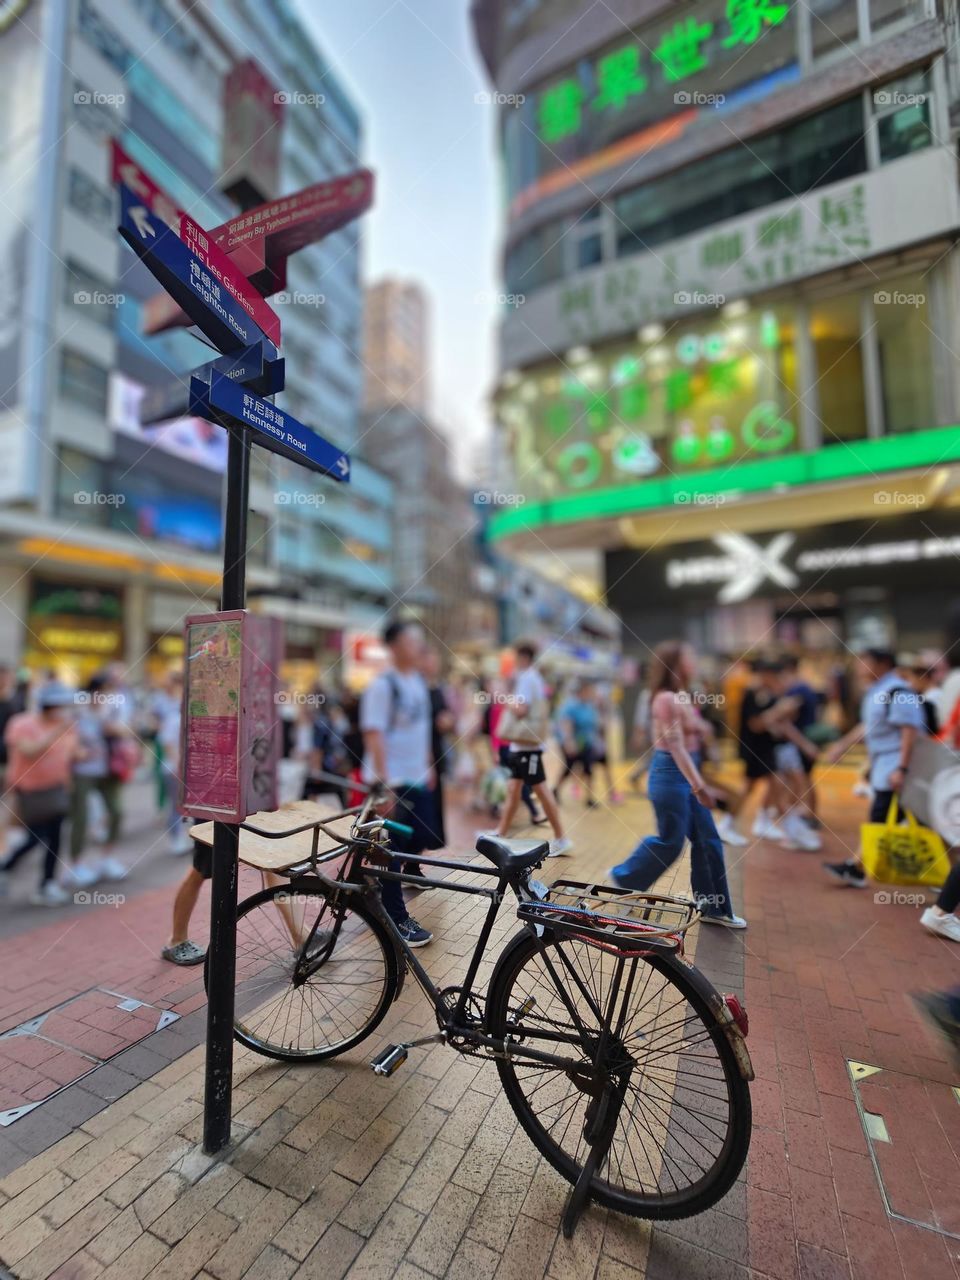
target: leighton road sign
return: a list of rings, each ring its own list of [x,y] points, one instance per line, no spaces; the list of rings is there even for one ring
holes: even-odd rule
[[[220,374],[214,373],[208,383],[197,377],[191,379],[191,413],[222,424],[237,423],[252,428],[257,434],[257,442],[272,451],[337,480],[348,482],[350,478],[350,457],[289,414]]]
[[[141,223],[145,228],[147,216],[166,226],[200,262],[206,273],[214,278],[273,344],[279,347],[281,339],[280,319],[228,255],[195,220],[178,208],[170,198],[123,150],[117,143],[112,142],[113,181],[136,198],[130,206],[144,211],[135,215],[134,227]],[[149,234],[144,228],[140,240],[146,239]],[[256,338],[252,338],[244,345],[250,345]]]
[[[151,213],[132,190],[121,186],[121,235],[202,332],[224,353],[264,342],[268,344],[269,354],[274,359],[277,353],[272,339],[257,325],[219,275],[155,214]]]

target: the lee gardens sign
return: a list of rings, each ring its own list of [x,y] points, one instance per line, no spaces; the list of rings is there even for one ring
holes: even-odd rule
[[[954,159],[943,147],[924,151],[877,170],[764,208],[756,213],[722,223],[705,231],[586,271],[542,289],[504,316],[501,328],[501,365],[505,369],[563,353],[573,346],[622,335],[650,322],[692,315],[745,296],[944,234],[960,225],[960,211]]]

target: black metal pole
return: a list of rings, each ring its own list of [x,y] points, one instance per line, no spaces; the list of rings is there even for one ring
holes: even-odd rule
[[[231,1128],[239,828],[236,824],[216,822],[213,830],[210,937],[207,964],[208,1007],[204,1107],[204,1152],[214,1155],[230,1142]],[[249,494],[250,435],[248,429],[233,425],[229,431],[221,611],[245,608],[245,572]]]

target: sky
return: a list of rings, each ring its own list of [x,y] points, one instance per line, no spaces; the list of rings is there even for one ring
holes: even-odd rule
[[[419,281],[427,289],[432,305],[432,403],[435,420],[454,445],[460,473],[467,477],[475,448],[489,431],[488,397],[494,374],[493,348],[496,307],[499,186],[494,145],[496,108],[475,98],[490,89],[472,40],[467,0],[296,0],[300,15],[362,114],[366,139],[365,161],[376,172],[377,192],[374,209],[364,217],[364,272],[367,283],[387,274]]]

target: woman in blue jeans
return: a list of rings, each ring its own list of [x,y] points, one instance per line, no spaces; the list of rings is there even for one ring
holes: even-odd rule
[[[698,902],[704,922],[739,929],[746,928],[746,921],[734,913],[727,882],[723,846],[710,811],[716,799],[699,770],[704,738],[710,729],[701,717],[688,690],[696,674],[696,656],[691,646],[674,640],[657,647],[651,669],[651,714],[654,754],[649,773],[648,794],[655,811],[658,833],[644,838],[626,861],[608,871],[608,879],[616,886],[646,892],[682,853],[686,839],[691,843],[691,878],[694,898]]]

